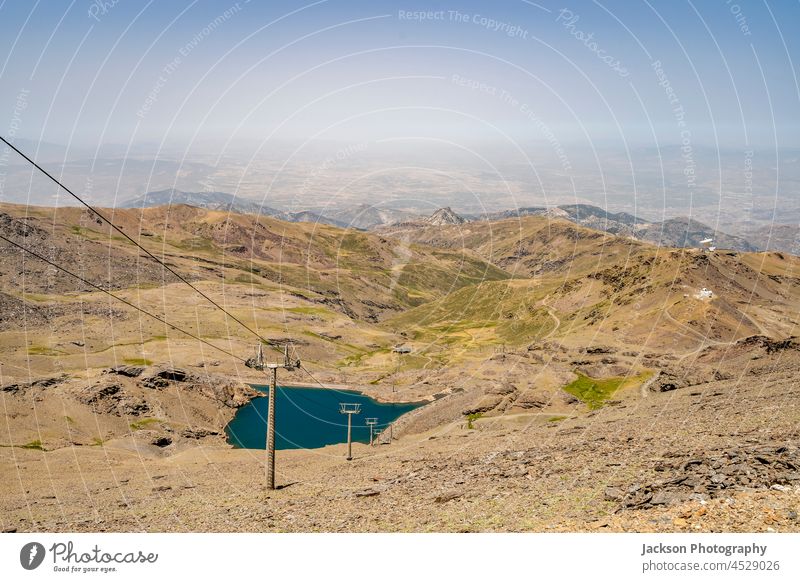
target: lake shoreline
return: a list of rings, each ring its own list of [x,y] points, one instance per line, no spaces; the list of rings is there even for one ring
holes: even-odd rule
[[[283,382],[279,384],[279,388],[297,388],[325,390],[332,390],[353,393],[368,397],[377,402],[384,404],[417,404],[423,406],[436,400],[436,395],[431,395],[420,400],[392,399],[388,399],[380,395],[372,395],[370,389],[360,385],[355,386],[322,382],[316,385],[309,385],[304,383],[294,382]],[[259,386],[268,387],[268,384],[256,382],[246,382],[249,386],[254,387]],[[253,397],[254,398],[264,397],[260,394]]]
[[[430,399],[400,402],[376,398],[358,386],[354,387],[335,384],[312,385],[288,382],[279,384],[277,394],[277,407],[280,412],[276,445],[276,450],[303,449],[318,449],[343,442],[338,431],[343,423],[339,408],[341,402],[357,402],[362,405],[362,416],[382,419],[376,427],[379,433],[409,412],[421,408],[430,403]],[[261,382],[248,384],[256,393],[250,398],[248,403],[238,409],[233,418],[224,428],[226,443],[231,449],[243,449],[263,450],[266,430],[267,405],[262,398],[268,395],[269,385]],[[353,428],[353,442],[369,442],[367,428],[360,418],[355,418]]]

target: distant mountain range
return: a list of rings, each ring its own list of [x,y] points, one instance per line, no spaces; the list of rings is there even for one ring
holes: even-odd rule
[[[404,221],[418,217],[418,215],[412,212],[389,208],[372,206],[365,204],[361,204],[353,207],[349,207],[325,210],[323,215],[346,226],[363,230],[369,230],[379,227]]]
[[[275,216],[279,211],[247,199],[243,199],[224,192],[187,192],[174,189],[165,189],[167,190],[154,191],[124,202],[120,206],[124,208],[140,208],[184,204],[196,207],[214,210],[231,211],[240,213],[259,214]]]
[[[290,222],[314,222],[347,228],[347,223],[309,211],[287,212],[278,210],[253,201],[222,192],[187,192],[174,189],[168,189],[159,191],[150,192],[121,204],[122,208],[141,208],[183,204],[200,208],[245,214],[252,214],[269,216]]]
[[[565,219],[582,226],[621,236],[629,237],[663,246],[680,247],[698,247],[703,240],[713,239],[713,244],[719,248],[743,251],[758,251],[759,247],[744,238],[720,232],[709,226],[687,217],[677,217],[658,222],[651,222],[628,213],[613,213],[592,205],[576,204],[553,207],[532,207],[487,214],[478,218],[482,220],[499,220],[533,215]]]
[[[398,226],[402,227],[459,225],[475,221],[497,221],[529,216],[540,216],[566,220],[585,227],[669,247],[698,247],[704,239],[712,239],[718,248],[741,251],[778,250],[794,253],[798,252],[797,229],[790,227],[774,232],[772,237],[762,229],[745,238],[721,232],[707,225],[687,217],[678,217],[655,222],[624,212],[614,213],[592,205],[576,204],[551,207],[531,207],[488,213],[479,216],[459,215],[449,207],[437,209],[432,215],[424,216],[410,211],[372,206],[364,204],[351,207],[327,209],[323,212],[311,210],[292,212],[282,211],[222,192],[191,192],[170,189],[148,193],[123,203],[121,207],[138,208],[182,204],[203,208],[249,214],[260,214],[292,222],[309,222],[367,230]]]

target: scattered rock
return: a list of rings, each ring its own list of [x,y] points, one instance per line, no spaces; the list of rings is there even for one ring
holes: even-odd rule
[[[689,368],[680,368],[674,365],[667,365],[662,368],[658,376],[649,385],[650,391],[657,392],[665,392],[710,382],[718,380],[713,369],[707,369],[700,365],[696,364]]]
[[[462,414],[466,416],[471,414],[475,414],[488,412],[494,409],[503,401],[503,397],[495,394],[487,394],[475,404],[463,410]]]
[[[186,371],[176,368],[166,368],[159,371],[155,374],[156,377],[178,382],[182,382],[187,380],[188,374]]]
[[[654,468],[661,473],[672,471],[672,475],[665,479],[645,485],[633,485],[620,500],[623,508],[644,509],[659,505],[671,505],[691,499],[712,498],[729,495],[730,490],[765,489],[784,491],[791,489],[787,484],[800,482],[800,450],[784,446],[772,447],[762,446],[736,450],[713,451],[706,457],[676,459],[671,462],[659,461]]]
[[[84,388],[76,395],[77,401],[92,406],[95,411],[99,413],[113,414],[117,416],[138,416],[150,412],[151,406],[143,399],[133,397],[126,392],[122,385],[114,382],[101,382]]]
[[[160,436],[151,441],[151,444],[161,448],[167,447],[173,443],[172,438],[165,436]]]
[[[444,492],[436,496],[433,500],[437,503],[445,503],[461,497],[465,494],[463,492],[454,490],[452,491]]]
[[[30,388],[49,388],[63,383],[69,380],[69,376],[65,374],[60,375],[62,376],[42,378],[26,383],[14,383],[3,386],[0,391],[14,393]]]
[[[137,366],[117,366],[108,370],[107,373],[121,375],[127,377],[138,377],[144,372],[145,368]]]
[[[512,394],[517,391],[517,387],[507,381],[502,383],[493,385],[486,390],[487,394],[498,395],[502,396]]]
[[[367,490],[358,491],[354,493],[354,497],[370,497],[379,495],[382,491],[375,489],[365,489]]]
[[[608,346],[598,345],[600,346],[593,346],[585,348],[585,353],[590,354],[613,354],[617,352],[615,348]]]
[[[745,346],[755,346],[763,348],[769,354],[785,350],[800,350],[800,344],[796,340],[797,338],[792,337],[781,340],[774,340],[768,337],[761,335],[755,335],[739,340],[737,344]]]
[[[180,434],[186,438],[195,439],[199,439],[204,438],[210,436],[217,436],[221,433],[218,431],[206,428],[201,428],[187,428],[182,430]]]
[[[571,394],[561,389],[558,394],[562,401],[568,404],[576,404],[580,402],[578,398]]]
[[[514,406],[525,409],[533,409],[531,408],[539,409],[544,408],[548,403],[547,399],[542,395],[530,390],[522,393],[514,402]]]

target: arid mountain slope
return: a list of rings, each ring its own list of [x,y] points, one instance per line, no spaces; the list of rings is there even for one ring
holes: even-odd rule
[[[270,218],[180,206],[103,211],[127,234],[260,334],[280,342],[290,339],[304,349],[304,357],[334,372],[338,361],[378,349],[388,351],[399,338],[371,324],[475,282],[509,278],[505,272],[469,252],[451,251],[411,244],[401,245],[377,235],[314,224],[289,223]],[[183,366],[199,360],[196,343],[162,323],[149,318],[3,242],[2,266],[5,275],[0,286],[3,314],[0,320],[0,346],[6,361],[4,374],[12,377],[104,368],[136,360],[166,361],[167,355]],[[75,208],[54,209],[3,205],[0,225],[3,235],[180,327],[247,357],[252,353],[255,338],[88,211]],[[237,370],[229,358],[217,353],[204,356],[220,359],[226,372]]]
[[[369,452],[371,462],[344,470],[329,456],[320,464],[317,452],[286,453],[286,481],[304,483],[265,504],[277,512],[296,502],[304,515],[291,523],[262,512],[263,498],[235,519],[213,508],[201,514],[191,509],[178,479],[217,500],[240,488],[254,490],[263,473],[259,456],[227,449],[221,431],[235,409],[253,395],[240,383],[265,381],[238,359],[251,355],[256,339],[86,211],[0,206],[2,234],[41,253],[236,356],[228,357],[15,251],[3,252],[0,291],[0,370],[7,440],[0,456],[4,471],[22,473],[26,479],[0,483],[5,528],[91,529],[96,521],[77,526],[73,512],[48,518],[49,501],[28,505],[26,490],[70,489],[76,467],[91,474],[88,487],[98,499],[114,504],[105,472],[110,458],[126,474],[125,504],[98,508],[96,515],[112,529],[340,529],[354,524],[335,520],[336,511],[353,511],[377,520],[374,529],[521,530],[594,528],[680,530],[690,518],[705,527],[798,529],[788,514],[735,522],[719,499],[734,492],[758,513],[766,502],[783,510],[796,499],[783,489],[798,479],[795,449],[784,446],[796,433],[795,383],[799,363],[800,259],[792,255],[664,248],[543,217],[459,224],[403,225],[376,234],[182,206],[107,211],[123,230],[274,344],[292,342],[316,380],[299,371],[283,376],[282,382],[341,384],[383,399],[431,401],[395,423],[393,446]],[[180,525],[160,515],[155,491],[182,507]],[[213,494],[219,465],[196,465],[207,454],[237,472]],[[489,512],[473,508],[499,495],[520,500]],[[52,481],[40,457],[72,472]],[[637,514],[641,509],[666,520],[654,524]],[[391,499],[388,515],[370,499]],[[704,502],[715,521],[702,520]],[[150,470],[169,481],[152,483]],[[354,529],[373,529],[366,520]],[[70,493],[69,508],[81,497]]]

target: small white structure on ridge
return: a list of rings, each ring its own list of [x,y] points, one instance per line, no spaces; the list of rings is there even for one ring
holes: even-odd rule
[[[704,287],[697,293],[695,297],[698,299],[705,300],[709,300],[713,298],[713,292],[710,290]]]

